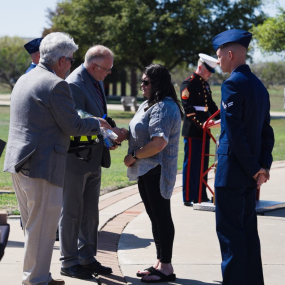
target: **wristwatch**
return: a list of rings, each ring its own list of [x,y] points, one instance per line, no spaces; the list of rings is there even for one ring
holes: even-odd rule
[[[136,152],[134,151],[133,150],[131,154],[133,158],[137,160],[138,158],[136,156]]]

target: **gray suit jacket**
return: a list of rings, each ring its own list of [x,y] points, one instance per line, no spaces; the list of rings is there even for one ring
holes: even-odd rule
[[[98,96],[97,91],[91,78],[86,69],[84,69],[83,65],[81,65],[71,73],[66,80],[69,84],[76,107],[76,109],[80,109],[85,111],[97,117],[102,117],[105,113],[107,116],[107,110],[103,109],[101,102]],[[70,171],[74,171],[84,173],[97,171],[100,166],[109,167],[110,165],[110,153],[108,149],[104,145],[103,139],[100,139],[100,143],[95,147],[93,148],[91,161],[88,163],[84,161],[79,160],[74,154],[68,154],[67,161],[67,169]],[[102,82],[99,82],[100,87],[104,102],[106,107],[106,101],[103,84]],[[87,157],[88,150],[80,152],[81,157]]]
[[[76,136],[85,135],[96,135],[100,131],[98,121],[92,118],[86,119],[81,119],[76,112],[70,89],[67,83],[56,75],[49,67],[40,63],[36,68],[21,77],[16,84],[13,90],[11,98],[10,124],[9,135],[4,166],[4,171],[15,173],[19,171],[25,162],[29,160],[30,168],[29,177],[34,178],[41,178],[59,186],[63,186],[65,168],[67,151],[70,143],[70,135]]]

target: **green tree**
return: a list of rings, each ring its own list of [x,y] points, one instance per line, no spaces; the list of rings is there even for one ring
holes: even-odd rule
[[[253,26],[252,31],[254,37],[257,41],[257,43],[264,51],[269,52],[281,52],[285,50],[285,11],[283,8],[279,8],[279,14],[275,17],[269,18],[262,24]]]
[[[182,63],[187,65],[191,63],[196,64],[198,52],[214,54],[211,40],[213,36],[229,28],[238,28],[249,30],[253,24],[257,25],[266,18],[261,10],[262,0],[236,1],[224,0],[105,0],[70,0],[59,3],[54,11],[50,10],[48,16],[51,27],[44,31],[44,35],[53,31],[68,32],[79,45],[79,50],[75,55],[81,62],[86,51],[93,44],[102,44],[111,48],[116,53],[116,65],[127,67],[142,69],[147,65],[155,61],[164,64],[170,70]]]
[[[250,66],[251,70],[253,71],[255,75],[259,77],[263,83],[267,88],[278,85],[284,85],[285,83],[285,63],[279,62],[281,63],[273,62],[268,62],[264,63],[254,64]]]
[[[23,75],[25,71],[28,67],[30,62],[30,58],[28,54],[23,47],[26,41],[18,37],[11,37],[5,36],[0,38],[0,81],[9,85],[12,90],[15,83],[21,75]]]

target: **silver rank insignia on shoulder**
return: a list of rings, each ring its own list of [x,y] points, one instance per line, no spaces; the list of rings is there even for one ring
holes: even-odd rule
[[[233,102],[231,102],[227,104],[222,101],[222,105],[224,109],[225,110],[233,105]]]

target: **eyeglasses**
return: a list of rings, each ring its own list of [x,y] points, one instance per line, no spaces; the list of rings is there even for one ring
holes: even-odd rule
[[[74,58],[64,57],[69,60],[70,60],[71,66],[75,61],[75,59]]]
[[[146,86],[148,86],[150,83],[150,81],[145,80],[141,80],[141,83]]]
[[[104,68],[99,65],[95,63],[94,62],[95,65],[101,68],[107,72],[105,73],[109,73],[112,69],[113,66],[109,69]]]
[[[62,59],[63,57],[69,60],[70,60],[71,66],[75,61],[75,59],[73,58],[68,57],[64,56],[61,56]]]

